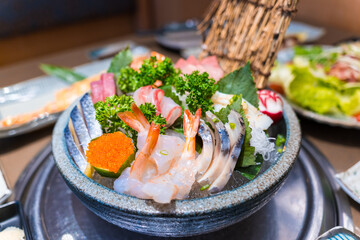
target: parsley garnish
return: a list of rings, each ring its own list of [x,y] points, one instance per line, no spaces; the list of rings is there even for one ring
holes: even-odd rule
[[[135,145],[137,140],[137,132],[131,128],[120,119],[116,114],[120,112],[131,111],[131,104],[135,100],[130,96],[123,95],[121,96],[112,96],[106,98],[105,102],[100,101],[94,104],[96,112],[96,119],[100,124],[104,133],[112,133],[118,131],[123,131],[128,137],[132,138]],[[151,103],[146,103],[139,106],[139,108],[143,113],[146,118],[150,123],[153,122],[161,125],[161,133],[163,134],[166,132],[164,131],[166,122],[165,118],[160,115],[156,115],[156,107]]]
[[[120,73],[117,82],[117,84],[120,90],[125,93],[132,92],[143,86],[152,85],[158,80],[162,81],[163,85],[170,85],[174,83],[179,76],[180,73],[179,70],[175,69],[172,62],[169,58],[165,58],[162,62],[158,62],[156,57],[153,56],[149,59],[145,59],[141,67],[138,72],[131,68],[127,67],[120,69]]]
[[[213,103],[211,100],[211,98],[217,89],[217,85],[215,85],[215,80],[209,77],[208,73],[199,73],[199,71],[195,71],[190,74],[185,74],[184,77],[179,77],[175,83],[175,87],[176,91],[182,95],[187,94],[186,100],[186,104],[188,105],[189,110],[194,114],[199,107],[204,115],[207,110],[213,110]]]

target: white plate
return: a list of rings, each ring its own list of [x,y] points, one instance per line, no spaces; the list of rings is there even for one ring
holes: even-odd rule
[[[336,174],[336,179],[340,186],[348,196],[349,196],[355,201],[360,204],[360,162],[358,162],[350,168],[347,171]]]

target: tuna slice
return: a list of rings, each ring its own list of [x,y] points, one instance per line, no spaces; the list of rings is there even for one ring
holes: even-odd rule
[[[116,94],[116,87],[114,79],[114,74],[112,73],[105,73],[100,76],[100,80],[96,81],[90,83],[91,91],[91,95],[93,103],[95,103],[99,101],[105,101],[106,98],[112,96]]]
[[[195,58],[194,56],[190,56],[187,60],[180,58],[176,64],[175,63],[175,68],[179,68],[182,72],[184,74],[190,74],[194,71],[198,71],[201,73],[206,72],[208,73],[210,78],[212,78],[216,81],[219,81],[224,75],[224,73],[219,64],[217,60],[216,56],[210,56],[205,58],[200,61]]]
[[[103,87],[103,99],[104,101],[106,97],[108,97],[112,96],[116,94],[116,88],[114,78],[114,74],[112,73],[105,73],[101,75],[101,79]]]

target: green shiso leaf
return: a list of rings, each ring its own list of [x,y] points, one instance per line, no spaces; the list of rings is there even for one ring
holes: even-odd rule
[[[57,77],[71,84],[84,79],[86,78],[85,76],[75,72],[71,69],[64,67],[47,64],[41,64],[40,67],[40,69],[46,73],[46,74]]]
[[[224,124],[228,122],[228,115],[230,114],[231,110],[233,110],[239,113],[241,112],[242,108],[242,96],[240,95],[234,95],[231,101],[232,103],[221,109],[220,110],[219,112],[215,112],[214,115],[216,115]]]
[[[241,176],[243,176],[250,180],[254,179],[255,177],[259,172],[261,168],[263,162],[263,158],[262,155],[258,154],[256,156],[255,163],[257,164],[247,167],[241,167],[236,169],[243,175]]]
[[[218,91],[228,94],[240,95],[249,102],[257,108],[259,104],[259,101],[257,91],[251,71],[249,61],[244,67],[234,71],[230,73],[223,78],[217,83],[218,87]]]
[[[245,136],[240,156],[237,162],[236,168],[238,169],[254,165],[257,165],[255,155],[254,156],[255,148],[251,146],[250,147],[251,131],[252,131],[250,127],[249,128],[249,123],[242,106],[242,99],[241,95],[235,95],[232,99],[230,104],[223,108],[218,112],[213,113],[224,123],[224,124],[229,122],[228,118],[228,114],[229,116],[231,110],[233,110],[241,114],[245,124]]]
[[[250,140],[252,136],[251,134],[252,130],[249,126],[249,122],[247,118],[243,109],[241,109],[240,113],[244,121],[245,125],[245,136],[240,156],[238,160],[236,165],[236,169],[237,169],[254,165],[257,165],[256,158],[254,154],[255,152],[255,148],[251,146],[250,145]]]
[[[121,69],[126,67],[129,66],[132,61],[132,54],[129,48],[127,46],[127,48],[121,51],[116,55],[114,56],[112,60],[109,68],[106,72],[113,73],[116,75],[118,75]]]

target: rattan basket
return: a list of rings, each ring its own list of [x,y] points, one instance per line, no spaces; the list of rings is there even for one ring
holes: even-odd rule
[[[218,57],[221,66],[227,74],[250,61],[257,87],[262,88],[266,86],[267,80],[286,31],[295,12],[298,0],[214,0],[210,6],[203,20],[198,27],[204,38],[203,50],[200,57],[204,57],[208,55],[214,55]]]

